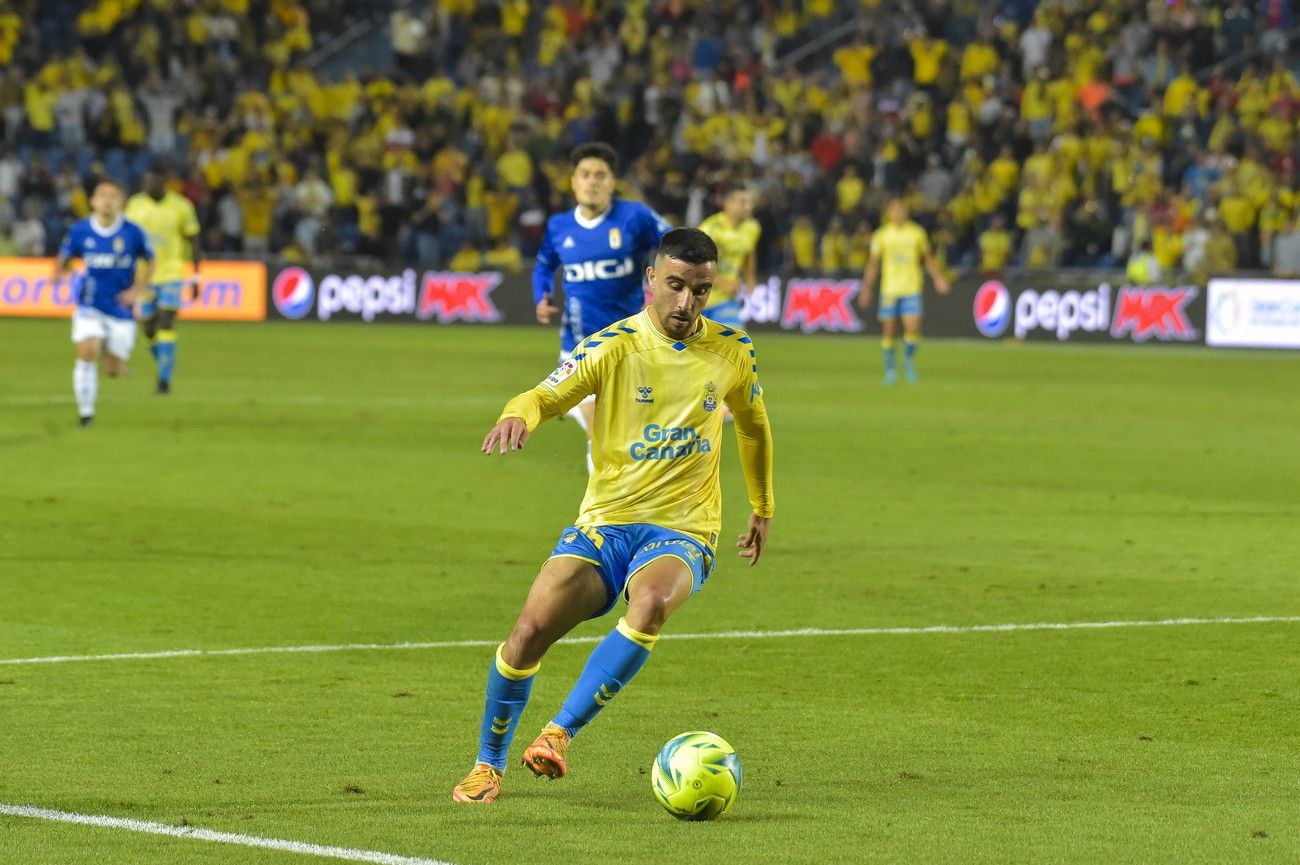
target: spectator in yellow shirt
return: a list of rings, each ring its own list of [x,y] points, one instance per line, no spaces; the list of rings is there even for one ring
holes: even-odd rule
[[[849,214],[858,208],[862,201],[866,187],[855,165],[850,164],[845,166],[843,174],[836,186],[837,207],[839,214]]]
[[[1006,230],[1004,218],[999,214],[994,216],[988,228],[979,235],[978,242],[980,253],[980,273],[985,276],[997,276],[1002,274],[1011,259],[1013,244],[1011,234]]]
[[[816,236],[813,223],[810,217],[801,215],[796,218],[789,236],[789,243],[794,267],[801,275],[805,275],[813,270],[816,265]]]
[[[841,218],[837,216],[832,218],[821,239],[821,268],[829,274],[837,274],[845,269],[847,262],[849,239],[843,228],[843,223]]]
[[[913,60],[913,80],[918,87],[933,88],[939,77],[943,61],[949,49],[946,41],[933,39],[923,33],[909,40],[908,48]]]

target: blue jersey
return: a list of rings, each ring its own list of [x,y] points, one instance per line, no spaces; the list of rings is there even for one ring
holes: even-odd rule
[[[77,222],[71,227],[60,248],[59,255],[66,258],[81,258],[86,266],[77,289],[77,305],[84,307],[91,307],[112,316],[123,319],[132,319],[132,311],[118,302],[117,296],[131,287],[134,281],[136,265],[142,259],[152,261],[154,254],[143,229],[121,217],[107,230],[94,223],[92,217]]]
[[[576,209],[551,216],[536,261],[533,278],[534,302],[540,303],[542,296],[554,293],[554,272],[562,267],[565,300],[562,320],[561,345],[563,352],[571,352],[588,334],[607,328],[615,322],[639,312],[644,305],[644,269],[649,257],[672,226],[649,207],[639,202],[615,200],[607,212],[593,222],[580,218]]]

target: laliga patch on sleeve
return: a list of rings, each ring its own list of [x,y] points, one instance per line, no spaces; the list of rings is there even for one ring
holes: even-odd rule
[[[578,362],[572,359],[566,360],[558,367],[545,379],[544,383],[552,387],[556,387],[572,375],[577,370]]]

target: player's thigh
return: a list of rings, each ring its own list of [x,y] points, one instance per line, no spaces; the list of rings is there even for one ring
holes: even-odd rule
[[[506,660],[513,666],[526,668],[536,663],[550,646],[580,623],[596,615],[607,606],[609,593],[594,564],[584,559],[568,556],[557,556],[547,560],[534,580],[523,608],[507,641]]]
[[[652,634],[658,633],[666,619],[689,598],[695,588],[696,581],[694,572],[680,557],[673,555],[661,555],[649,561],[629,576],[626,591],[628,601],[627,622],[633,629]]]
[[[108,318],[97,310],[79,307],[74,312],[71,324],[71,340],[77,347],[78,357],[83,360],[96,360],[102,341],[108,337],[108,327],[104,319]]]
[[[922,318],[920,314],[909,314],[902,316],[902,321],[904,332],[907,336],[918,336],[921,331],[921,326]]]
[[[174,328],[175,323],[177,316],[177,310],[172,308],[160,307],[157,312],[157,330],[170,330]]]
[[[106,345],[109,355],[123,362],[128,361],[133,350],[136,335],[136,328],[134,320],[128,319],[107,321]]]

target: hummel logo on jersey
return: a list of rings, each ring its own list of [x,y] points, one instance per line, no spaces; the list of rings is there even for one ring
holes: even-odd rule
[[[95,246],[95,242],[93,238],[88,238],[85,242],[85,247],[92,250]]]
[[[638,403],[650,404],[654,402],[652,394],[652,387],[646,386],[637,387],[637,393],[638,395],[635,400]]]
[[[574,240],[571,236],[567,236],[562,243],[561,247],[565,249],[569,249],[574,248],[575,244]]]

